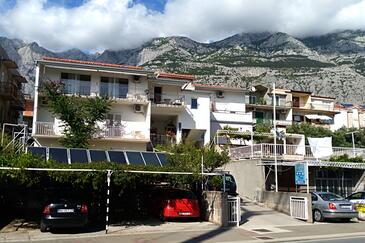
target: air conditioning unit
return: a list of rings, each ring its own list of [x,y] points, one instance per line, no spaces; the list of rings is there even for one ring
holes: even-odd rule
[[[217,98],[224,98],[224,92],[222,91],[217,91],[216,94]]]
[[[143,113],[144,111],[143,106],[139,104],[136,104],[132,107],[134,107],[134,112],[137,113]]]

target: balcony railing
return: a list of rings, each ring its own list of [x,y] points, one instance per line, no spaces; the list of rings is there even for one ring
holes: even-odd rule
[[[107,127],[99,130],[99,131],[95,133],[94,138],[105,138],[124,139],[137,139],[147,140],[148,138],[143,131],[127,131],[124,126],[110,126],[112,127]]]
[[[253,99],[246,95],[245,100],[246,105],[262,105],[273,106],[273,100],[269,98],[259,98]],[[288,107],[288,108],[292,106],[292,102],[287,100],[283,98],[279,98],[281,99],[277,100],[276,105],[278,107]]]
[[[164,94],[153,94],[149,97],[151,101],[155,104],[171,105],[176,106],[183,106],[185,103],[185,97],[166,93],[162,93]]]
[[[150,139],[153,145],[169,145],[176,144],[176,137],[173,135],[155,134],[150,134]]]
[[[310,106],[311,109],[316,110],[331,111],[335,110],[334,109],[334,105],[332,104],[325,104],[315,103],[311,103]]]
[[[229,149],[230,157],[236,160],[248,158],[274,158],[275,152],[275,144],[270,144],[264,143],[262,144],[258,144],[252,145],[233,148]],[[281,160],[286,158],[292,160],[315,159],[312,153],[310,146],[289,145],[277,144],[276,151],[277,155]],[[365,159],[365,149],[361,148],[356,149],[345,147],[332,147],[334,153],[330,156],[338,156],[346,154],[352,157],[359,156]]]
[[[56,135],[55,131],[55,127],[53,122],[36,122],[36,129],[35,133],[38,135],[54,136]]]
[[[89,81],[71,80],[64,80],[62,81],[64,84],[64,93],[67,94],[75,94],[87,96],[90,96],[90,92],[91,82]]]
[[[273,124],[273,120],[271,119],[266,119],[254,118],[253,121],[254,124]],[[276,125],[287,126],[292,125],[292,121],[288,120],[281,120],[277,119],[276,121]]]

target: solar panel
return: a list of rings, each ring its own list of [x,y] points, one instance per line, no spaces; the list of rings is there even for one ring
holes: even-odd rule
[[[127,151],[126,154],[128,158],[129,164],[134,165],[145,165],[144,161],[143,160],[142,156],[140,152],[135,152]]]
[[[167,154],[161,153],[156,153],[158,157],[160,160],[162,166],[166,165],[168,163]]]
[[[63,148],[49,148],[49,159],[52,159],[60,163],[68,163],[67,149]]]
[[[157,153],[149,152],[142,152],[142,155],[146,164],[146,165],[157,166],[161,166],[161,165],[156,154]]]
[[[28,147],[28,151],[32,153],[32,154],[37,156],[45,160],[46,160],[46,147]]]
[[[106,156],[106,152],[102,150],[89,150],[91,162],[104,162],[108,161]]]
[[[70,149],[70,154],[72,164],[73,163],[88,163],[87,149]]]
[[[127,162],[123,152],[121,151],[108,151],[109,156],[110,160],[110,162],[120,163],[125,164],[127,164]]]

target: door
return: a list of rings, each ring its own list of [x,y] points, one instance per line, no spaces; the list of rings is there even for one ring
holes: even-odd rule
[[[162,97],[162,87],[156,87],[158,86],[154,87],[154,102],[158,104],[159,103],[161,103]]]
[[[264,114],[265,113],[261,112],[256,111],[255,113],[256,123],[259,124],[263,123],[264,121]]]
[[[293,97],[293,107],[300,107],[300,98],[298,97]]]

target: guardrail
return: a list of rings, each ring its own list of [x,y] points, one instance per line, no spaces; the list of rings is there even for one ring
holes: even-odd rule
[[[290,196],[290,214],[292,218],[295,218],[303,220],[308,220],[308,199],[305,197]]]
[[[262,143],[263,144],[258,144],[239,147],[229,149],[229,153],[231,158],[237,160],[247,158],[269,158],[275,156],[275,149],[274,144]],[[312,153],[310,146],[290,145],[277,144],[276,151],[277,156],[285,157],[286,156],[296,156],[299,160],[304,158],[309,159],[315,159]],[[347,147],[332,147],[333,152],[331,156],[338,156],[347,154],[352,157],[358,156],[365,159],[365,149],[361,148],[355,148],[355,149]]]

